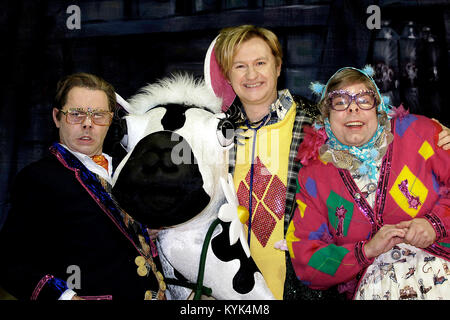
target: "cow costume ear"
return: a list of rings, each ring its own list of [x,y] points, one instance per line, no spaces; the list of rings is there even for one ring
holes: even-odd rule
[[[226,111],[235,99],[236,95],[232,87],[229,83],[225,76],[221,73],[220,67],[216,59],[214,49],[217,37],[212,41],[207,51],[204,63],[204,76],[206,85],[212,90],[217,97],[222,98],[222,111]]]
[[[126,111],[129,113],[130,111],[130,106],[128,102],[124,99],[116,92],[115,94],[116,96],[116,103]]]
[[[128,128],[127,123],[124,117],[123,116],[120,120],[120,127],[122,131],[122,137],[120,141],[120,145],[126,150],[129,151],[128,148],[128,136],[129,138],[128,132]],[[131,109],[129,103],[124,99],[116,92],[115,91],[116,99],[116,103],[117,107],[122,109],[126,111],[126,113],[129,113]]]

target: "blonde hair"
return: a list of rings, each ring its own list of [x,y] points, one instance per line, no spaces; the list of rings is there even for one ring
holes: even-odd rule
[[[235,55],[237,47],[242,43],[256,37],[263,39],[267,44],[271,50],[275,58],[278,67],[282,61],[282,52],[281,45],[276,35],[271,31],[267,29],[250,25],[241,25],[239,26],[225,28],[220,31],[214,47],[215,55],[217,61],[221,69],[223,75],[228,78],[228,74],[232,67],[234,55]]]
[[[334,90],[338,90],[348,85],[356,84],[357,83],[361,83],[365,85],[367,89],[371,90],[377,93],[378,91],[375,85],[372,80],[365,75],[359,71],[353,69],[347,68],[349,69],[343,69],[335,74],[328,82],[325,92],[323,96],[318,103],[318,106],[320,113],[319,121],[323,122],[324,119],[329,117],[330,111],[330,102],[328,98],[328,94]],[[376,93],[375,97],[377,107],[381,102],[380,98]]]

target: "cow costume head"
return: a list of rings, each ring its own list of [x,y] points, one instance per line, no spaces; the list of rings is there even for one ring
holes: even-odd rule
[[[134,218],[152,230],[162,228],[157,239],[158,250],[166,279],[176,279],[188,285],[169,285],[167,295],[169,299],[186,299],[192,292],[191,285],[197,282],[199,275],[199,264],[206,235],[209,231],[210,239],[205,248],[203,286],[212,289],[212,297],[219,299],[274,299],[249,253],[237,211],[237,202],[233,184],[228,175],[228,150],[234,143],[233,131],[235,115],[230,111],[226,114],[220,113],[222,103],[203,82],[195,81],[191,76],[178,75],[147,86],[127,102],[119,97],[119,102],[129,113],[125,118],[127,125],[127,134],[122,141],[128,152],[115,171],[113,178],[113,194],[123,209]],[[216,227],[210,229],[211,223],[217,223]]]

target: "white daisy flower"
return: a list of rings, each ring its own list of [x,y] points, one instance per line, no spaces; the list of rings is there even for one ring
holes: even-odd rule
[[[247,222],[249,215],[248,210],[244,207],[239,205],[236,193],[234,186],[232,175],[228,173],[228,183],[221,176],[220,181],[221,185],[226,198],[227,202],[220,207],[218,215],[219,219],[225,222],[231,222],[229,232],[230,246],[236,243],[239,238],[243,248],[247,256],[250,257],[250,251],[245,235],[244,231],[243,224]]]

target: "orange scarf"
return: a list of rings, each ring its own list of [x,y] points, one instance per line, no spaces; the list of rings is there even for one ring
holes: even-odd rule
[[[99,165],[103,167],[108,173],[108,160],[102,155],[95,155],[91,157],[94,162]]]

